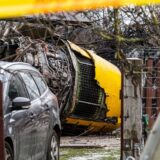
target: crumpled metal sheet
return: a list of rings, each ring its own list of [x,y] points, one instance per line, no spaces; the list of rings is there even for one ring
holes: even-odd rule
[[[29,63],[40,71],[45,78],[49,87],[56,95],[57,96],[60,107],[61,108],[66,102],[67,104],[67,100],[66,98],[70,91],[72,84],[72,79],[71,68],[69,60],[64,51],[56,46],[47,43],[41,40],[34,40],[29,37],[20,37],[18,46],[19,46],[16,50],[16,52],[17,56],[15,57],[13,61],[20,61],[24,62]]]
[[[72,50],[77,51],[74,53],[78,53],[85,57],[93,60],[95,67],[95,79],[100,87],[104,89],[106,95],[105,102],[106,105],[108,110],[109,110],[106,115],[106,117],[118,117],[118,126],[120,125],[120,121],[121,103],[120,99],[121,81],[121,73],[119,69],[114,65],[102,58],[92,52],[93,51],[83,49],[80,47],[69,41],[68,42],[69,44],[72,49]]]

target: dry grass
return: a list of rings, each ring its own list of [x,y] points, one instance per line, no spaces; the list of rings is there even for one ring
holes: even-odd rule
[[[116,149],[100,148],[61,148],[60,151],[60,160],[119,160],[120,158],[120,150]]]

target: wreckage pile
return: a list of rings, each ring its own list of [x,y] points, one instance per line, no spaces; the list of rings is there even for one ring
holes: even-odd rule
[[[72,85],[72,76],[73,74],[71,73],[72,67],[69,57],[67,57],[66,51],[59,47],[53,44],[50,44],[39,39],[32,39],[29,37],[22,36],[20,37],[13,37],[8,41],[1,40],[1,60],[4,60],[18,62],[25,62],[30,64],[39,70],[43,76],[44,76],[47,83],[52,92],[57,96],[60,107],[61,111],[66,103],[67,98],[66,98],[70,93],[70,92]]]
[[[47,20],[43,24],[36,22],[35,24],[35,19],[31,18],[30,20],[26,19],[22,21],[20,19],[7,22],[0,22],[0,34],[1,38],[0,43],[0,60],[15,62],[25,62],[30,64],[39,70],[44,77],[50,89],[57,96],[60,108],[62,126],[64,131],[68,134],[73,130],[75,134],[97,132],[111,131],[119,127],[118,119],[119,117],[119,105],[120,73],[116,67],[90,51],[83,48],[73,43],[63,39],[60,35],[55,35],[53,26]],[[109,73],[104,76],[100,76],[105,72]],[[116,88],[110,84],[118,84]],[[116,108],[118,111],[111,111]],[[117,93],[115,98],[115,91]],[[37,20],[40,21],[39,17]],[[110,81],[110,76],[112,80]]]

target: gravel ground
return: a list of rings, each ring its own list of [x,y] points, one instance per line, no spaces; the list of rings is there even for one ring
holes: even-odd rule
[[[61,147],[103,147],[107,149],[120,149],[120,138],[104,136],[84,136],[80,137],[61,137]]]

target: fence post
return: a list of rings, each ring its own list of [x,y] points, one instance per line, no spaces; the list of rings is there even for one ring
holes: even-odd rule
[[[146,114],[148,114],[149,120],[149,128],[153,127],[152,126],[153,121],[152,120],[151,118],[152,114],[152,106],[153,90],[153,84],[152,79],[153,63],[153,59],[149,58],[147,61],[147,79],[146,94]]]
[[[123,160],[130,159],[129,157],[133,157],[131,158],[134,159],[139,160],[141,147],[142,145],[142,109],[141,90],[141,68],[142,64],[143,64],[141,59],[128,59],[131,65],[130,70],[126,70],[123,74],[122,88],[123,92],[122,101],[122,128],[122,139],[121,143],[123,143],[123,146],[121,146],[123,151],[123,155],[120,156],[123,157]]]
[[[1,81],[0,82],[0,160],[5,160],[4,147],[4,136],[3,121],[3,85]]]

